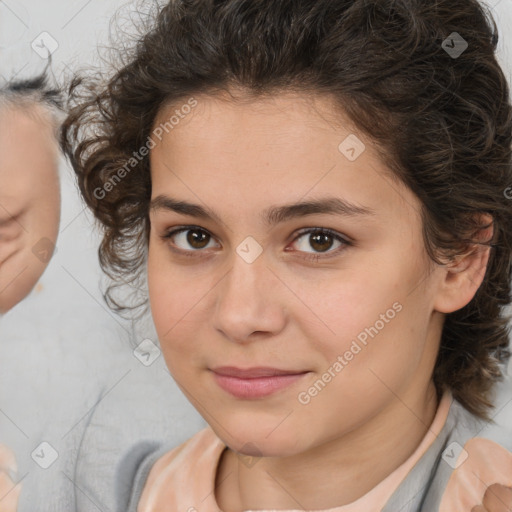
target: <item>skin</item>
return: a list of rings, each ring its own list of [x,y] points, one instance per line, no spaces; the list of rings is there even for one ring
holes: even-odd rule
[[[17,106],[3,105],[0,109],[0,152],[2,156],[0,168],[0,314],[6,313],[30,293],[46,268],[52,253],[57,238],[60,215],[60,190],[58,172],[58,148],[54,132],[54,122],[45,108],[38,104],[32,103]],[[21,488],[21,483],[15,484],[12,476],[17,470],[15,455],[7,446],[0,445],[0,512],[16,512]]]
[[[29,294],[46,268],[53,251],[57,237],[60,217],[60,192],[58,172],[58,148],[49,114],[43,107],[37,104],[16,107],[4,105],[0,113],[0,153],[2,157],[0,168],[0,313],[4,314]]]
[[[497,484],[493,484],[487,488],[482,504],[473,508],[471,512],[508,512],[512,511],[512,488]]]
[[[410,190],[391,181],[372,141],[359,132],[342,112],[333,120],[334,105],[328,97],[297,96],[288,94],[236,104],[220,96],[196,96],[199,104],[151,150],[152,199],[165,195],[215,210],[221,221],[193,217],[162,208],[152,209],[147,270],[151,310],[168,369],[188,398],[227,446],[217,472],[216,500],[223,512],[234,512],[246,509],[323,509],[351,503],[373,488],[412,454],[431,425],[438,403],[432,376],[445,315],[468,304],[483,279],[489,249],[476,249],[448,265],[434,265],[428,260],[421,235],[420,203]],[[236,399],[217,386],[210,368],[225,365],[241,367],[267,366],[310,372],[294,385],[262,399]],[[316,214],[289,220],[267,229],[259,216],[268,207],[321,198],[333,195],[375,210],[375,216],[343,217],[331,214]],[[308,389],[350,346],[355,337],[378,320],[397,301],[403,308],[307,406],[298,402],[298,393]],[[303,228],[329,228],[354,243],[345,245],[331,237],[323,253],[307,234],[298,233]],[[366,144],[366,150],[353,163],[338,151],[338,145],[352,132]],[[198,225],[207,237],[202,246],[190,246],[184,233],[165,239],[170,229]],[[250,235],[264,250],[250,265],[236,253],[236,247]],[[170,118],[176,105],[162,108],[154,126]],[[251,465],[242,464],[236,452],[257,457]],[[172,248],[194,254],[190,258],[173,252]],[[318,261],[306,260],[315,254],[321,257]]]
[[[14,453],[9,448],[4,445],[0,445],[0,512],[16,512],[18,501],[21,489],[21,484],[15,485],[10,475],[17,471],[17,465]]]

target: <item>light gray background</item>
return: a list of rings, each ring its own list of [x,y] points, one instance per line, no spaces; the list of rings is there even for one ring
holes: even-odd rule
[[[145,338],[157,340],[151,323],[138,323],[134,328],[109,311],[100,294],[101,273],[96,252],[100,238],[78,195],[72,170],[63,158],[60,165],[62,202],[61,224],[56,253],[36,288],[26,300],[0,319],[0,443],[5,443],[15,451],[19,465],[17,479],[23,481],[19,512],[73,512],[75,508],[81,512],[114,511],[115,465],[134,443],[141,440],[170,439],[179,444],[206,425],[172,380],[161,355],[151,366],[145,367],[133,354],[133,348]],[[28,77],[42,70],[47,62],[32,50],[31,44],[43,32],[48,32],[58,43],[58,49],[52,55],[52,69],[59,80],[77,68],[100,63],[96,45],[108,45],[109,22],[115,10],[130,3],[115,1],[29,1],[7,0],[0,5],[0,78]],[[53,448],[59,456],[48,469],[41,468],[30,456],[35,449],[38,462],[52,461]],[[37,448],[45,441],[53,447]]]
[[[76,499],[77,511],[113,511],[114,465],[131,445],[140,439],[173,439],[178,444],[204,426],[204,422],[183,396],[169,375],[161,356],[148,368],[133,356],[133,348],[145,338],[156,339],[151,323],[137,324],[134,328],[110,312],[103,301],[99,289],[101,274],[97,260],[98,235],[78,196],[70,167],[62,159],[61,168],[63,206],[57,252],[36,288],[26,300],[0,319],[0,440],[15,449],[19,466],[17,479],[22,481],[23,489],[19,511],[72,511],[71,501]],[[122,6],[127,13],[131,3],[115,1],[0,0],[0,80],[28,76],[42,70],[46,61],[32,49],[31,42],[40,40],[42,32],[47,32],[59,46],[52,56],[54,73],[59,79],[77,68],[99,63],[96,46],[108,44],[109,22],[114,12]],[[510,80],[512,76],[512,0],[495,0],[487,3],[494,9],[501,36],[499,57]],[[48,469],[43,469],[30,457],[33,450],[40,454],[39,462],[50,461],[53,451],[47,447],[38,448],[41,442],[48,442],[59,456]],[[512,423],[512,405],[500,414],[507,414]]]

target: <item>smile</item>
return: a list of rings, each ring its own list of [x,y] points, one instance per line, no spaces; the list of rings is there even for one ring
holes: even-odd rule
[[[281,370],[273,368],[253,368],[245,370],[232,367],[223,367],[212,370],[214,378],[219,387],[236,398],[245,399],[255,399],[268,396],[286,388],[297,382],[310,372],[306,371],[299,371]]]

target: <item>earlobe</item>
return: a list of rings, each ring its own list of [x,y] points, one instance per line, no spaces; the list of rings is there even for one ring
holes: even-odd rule
[[[442,313],[450,313],[461,309],[471,301],[484,280],[491,251],[490,243],[493,237],[494,231],[492,223],[493,219],[489,214],[483,214],[480,219],[482,227],[476,236],[476,240],[465,254],[457,256],[454,261],[444,266],[444,275],[438,291],[438,296],[434,304],[434,309]]]

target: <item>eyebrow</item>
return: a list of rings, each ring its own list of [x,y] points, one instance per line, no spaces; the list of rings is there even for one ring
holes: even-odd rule
[[[295,218],[299,218],[315,214],[332,214],[349,217],[375,216],[376,212],[374,209],[364,206],[354,204],[346,200],[336,197],[327,197],[319,199],[313,200],[278,206],[271,206],[262,212],[261,217],[266,227],[271,227]],[[163,195],[159,195],[150,202],[149,209],[153,211],[163,210],[166,211],[172,211],[180,214],[203,219],[212,220],[218,223],[222,223],[220,217],[213,211],[199,205],[175,199],[171,197]]]

